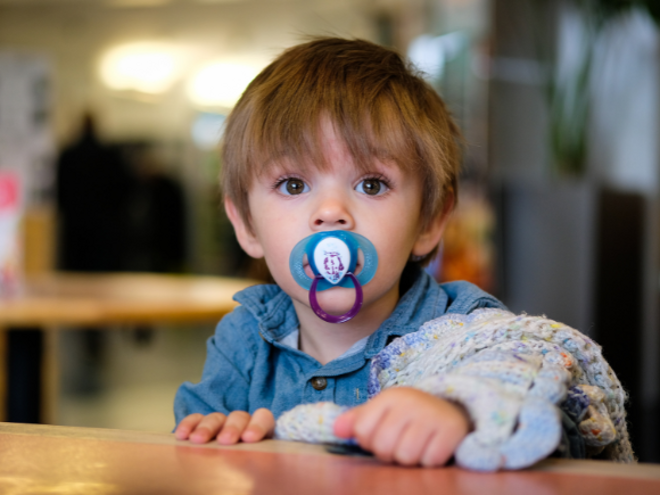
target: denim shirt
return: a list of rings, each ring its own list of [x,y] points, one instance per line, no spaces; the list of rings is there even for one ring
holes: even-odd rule
[[[356,353],[342,356],[324,365],[312,357],[279,341],[298,329],[299,323],[291,298],[276,285],[257,285],[239,292],[233,298],[242,305],[221,320],[214,335],[207,341],[207,357],[201,380],[197,385],[186,381],[177,392],[174,404],[175,419],[177,424],[186,416],[193,413],[229,412],[237,410],[252,412],[259,408],[270,409],[276,417],[300,404],[328,401],[347,406],[356,406],[366,401],[370,359],[376,355],[394,338],[418,330],[423,323],[448,313],[467,314],[480,307],[505,308],[500,301],[468,282],[452,282],[439,285],[434,279],[415,267],[411,275],[412,285],[401,297],[390,317],[369,337],[363,349]]]

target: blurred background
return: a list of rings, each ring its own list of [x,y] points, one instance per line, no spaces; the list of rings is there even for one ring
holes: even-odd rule
[[[217,177],[221,164],[216,150],[224,119],[248,82],[282,50],[315,35],[358,37],[395,48],[414,63],[448,103],[465,134],[467,144],[459,205],[439,256],[428,269],[439,280],[468,279],[498,296],[514,311],[549,315],[596,338],[630,395],[629,415],[635,450],[642,461],[660,461],[660,432],[657,425],[660,384],[659,264],[660,6],[654,0],[0,0],[0,292],[7,298],[21,277],[57,270],[92,272],[153,272],[265,278],[264,268],[243,256],[220,206]],[[60,388],[55,417],[56,424],[162,431],[173,429],[172,398],[182,380],[199,380],[205,355],[205,341],[214,331],[210,325],[68,329],[60,334]],[[30,333],[24,331],[8,345],[7,360],[30,346]],[[18,411],[11,421],[37,421]],[[21,243],[11,243],[15,230]]]

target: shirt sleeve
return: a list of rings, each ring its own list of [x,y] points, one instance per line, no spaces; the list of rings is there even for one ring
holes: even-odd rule
[[[220,321],[213,336],[207,342],[207,355],[200,383],[185,382],[179,388],[176,394],[174,404],[175,421],[177,425],[186,416],[194,413],[209,414],[216,411],[225,414],[238,410],[249,411],[249,401],[250,379],[256,353],[254,334],[255,323],[248,321],[253,317],[240,306]]]

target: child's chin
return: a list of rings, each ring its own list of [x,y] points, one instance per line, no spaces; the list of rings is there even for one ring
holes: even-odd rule
[[[317,293],[317,300],[322,309],[327,313],[335,316],[344,314],[351,310],[355,302],[355,290],[345,288],[338,287]]]

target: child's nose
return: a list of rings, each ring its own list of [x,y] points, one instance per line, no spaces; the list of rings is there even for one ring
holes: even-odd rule
[[[346,203],[340,199],[335,197],[326,197],[320,202],[311,219],[311,223],[310,227],[314,230],[325,229],[334,229],[349,230],[354,227],[354,220],[347,207]]]

